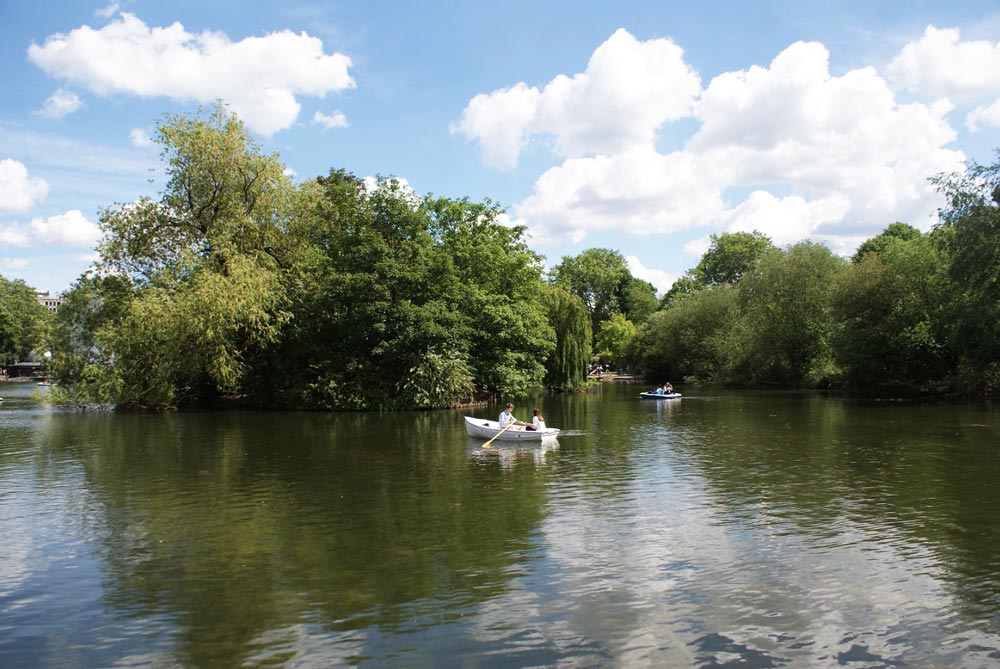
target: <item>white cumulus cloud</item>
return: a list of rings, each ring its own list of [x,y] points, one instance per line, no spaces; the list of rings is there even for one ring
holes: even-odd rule
[[[849,204],[837,225],[878,230],[894,220],[906,220],[924,228],[942,201],[926,179],[938,173],[962,168],[964,154],[945,148],[957,135],[945,117],[952,107],[944,100],[931,105],[897,103],[887,82],[871,67],[852,70],[839,77],[829,75],[827,48],[817,43],[795,43],[776,57],[769,68],[753,67],[746,71],[725,73],[712,80],[699,101],[696,114],[703,124],[685,148],[701,159],[713,155],[729,169],[721,173],[727,185],[765,189],[774,184],[807,200],[846,199]]]
[[[928,26],[920,39],[906,45],[887,67],[887,76],[898,88],[933,97],[945,96],[954,101],[976,101],[1000,97],[1000,42],[993,43],[983,40],[962,42],[958,28],[939,29],[933,26]]]
[[[339,128],[348,127],[348,122],[346,116],[341,111],[336,111],[330,115],[325,114],[319,111],[315,111],[313,118],[313,122],[323,126],[327,130],[334,128]]]
[[[574,242],[579,242],[589,234],[601,230],[615,230],[630,234],[669,233],[711,220],[724,210],[724,202],[711,174],[705,171],[707,163],[699,164],[695,155],[682,153],[660,154],[651,147],[636,147],[612,156],[571,159],[549,170],[535,182],[533,194],[516,206],[517,217],[529,226],[533,237],[543,242],[567,237]]]
[[[0,269],[3,269],[5,272],[23,269],[27,267],[29,263],[26,259],[21,258],[3,257],[0,261]]]
[[[74,93],[65,89],[60,89],[55,92],[46,100],[38,114],[46,118],[53,119],[60,119],[65,117],[74,112],[82,106],[82,102],[79,97]]]
[[[67,33],[50,35],[42,45],[32,44],[28,50],[28,58],[49,75],[84,87],[99,95],[125,94],[146,97],[162,96],[208,103],[223,98],[250,128],[265,135],[290,127],[298,116],[301,106],[297,99],[298,95],[319,96],[353,87],[355,83],[349,72],[352,59],[341,53],[325,54],[321,40],[303,32],[297,34],[287,30],[233,41],[224,33],[207,31],[192,35],[178,21],[166,27],[149,27],[133,14],[124,13],[100,29],[82,26]]]
[[[582,104],[560,106],[561,135],[552,127],[561,148],[589,146],[597,155],[569,157],[541,174],[529,196],[513,208],[539,244],[568,239],[577,244],[592,233],[606,231],[638,235],[668,235],[679,230],[703,227],[715,231],[760,229],[780,244],[811,237],[843,250],[898,219],[928,229],[943,201],[927,179],[935,174],[963,169],[965,155],[947,147],[957,136],[946,118],[953,106],[943,98],[930,104],[898,102],[890,85],[873,67],[862,67],[834,77],[829,70],[829,51],[820,43],[796,42],[779,53],[769,65],[718,74],[703,90],[683,94],[700,126],[680,151],[661,153],[643,132],[682,115],[681,104],[665,116],[659,106],[663,96],[622,95],[634,104],[615,109],[614,117],[602,118]],[[530,124],[514,123],[480,135],[483,149],[514,161],[526,137],[540,129],[547,95],[519,85],[472,101],[466,111],[476,108],[475,118],[484,119],[495,102],[493,120],[515,117],[509,110],[535,108]],[[626,58],[607,61],[622,67],[617,80],[627,87],[649,87],[649,77],[635,76]],[[588,77],[616,80],[614,68],[596,74],[597,51],[587,69]],[[689,71],[676,46],[677,72]],[[621,31],[597,50],[627,38]],[[576,78],[555,78],[567,89]],[[585,142],[583,137],[602,137],[608,141]],[[650,43],[632,42],[633,50]]]
[[[20,162],[12,159],[1,159],[0,164],[0,215],[4,214],[25,213],[46,197],[48,190],[48,185],[43,179],[30,177],[26,166]]]
[[[100,231],[97,225],[89,220],[78,210],[72,210],[65,213],[46,218],[35,218],[25,224],[9,224],[0,226],[0,245],[25,247],[62,246],[79,247],[93,247],[100,238]]]
[[[755,191],[738,206],[723,213],[719,220],[720,226],[728,232],[762,232],[778,245],[791,244],[803,239],[823,241],[818,233],[822,225],[839,221],[848,213],[850,204],[847,198],[841,195],[835,195],[815,201],[808,201],[799,196],[778,198],[766,191]]]
[[[988,106],[979,106],[972,110],[966,117],[966,126],[972,131],[976,131],[983,126],[987,126],[1000,127],[1000,99]]]
[[[638,40],[624,29],[620,29],[594,51],[585,71],[572,76],[558,75],[541,89],[522,82],[508,88],[475,96],[464,110],[461,120],[452,126],[452,132],[462,134],[467,140],[479,142],[484,161],[493,166],[509,168],[516,166],[521,150],[533,135],[546,135],[554,138],[553,148],[560,156],[577,157],[614,153],[638,145],[653,146],[657,130],[666,122],[689,116],[700,87],[699,75],[684,61],[683,50],[669,39]]]
[[[131,145],[140,148],[148,148],[153,147],[155,143],[146,130],[139,128],[135,128],[129,131],[129,137]]]
[[[635,277],[653,284],[658,293],[664,293],[668,291],[676,279],[676,276],[663,270],[646,267],[636,255],[628,255],[626,259],[630,272]]]

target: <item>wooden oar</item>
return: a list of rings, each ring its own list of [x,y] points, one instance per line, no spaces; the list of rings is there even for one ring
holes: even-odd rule
[[[502,430],[487,441],[483,446],[483,448],[490,448],[491,443],[506,431],[515,425],[515,423],[512,419]]]

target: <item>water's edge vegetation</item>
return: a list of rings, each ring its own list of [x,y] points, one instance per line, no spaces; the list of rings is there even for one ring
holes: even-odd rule
[[[58,387],[51,397],[137,409],[162,409],[225,396],[261,407],[333,410],[412,409],[456,406],[492,397],[518,395],[537,387],[584,388],[592,358],[641,374],[653,381],[835,389],[878,396],[992,394],[1000,384],[1000,162],[935,179],[948,204],[928,233],[895,221],[846,259],[809,240],[781,249],[757,231],[713,235],[710,250],[657,302],[655,287],[632,276],[620,252],[592,248],[545,271],[523,227],[511,226],[498,204],[416,194],[395,179],[378,177],[373,184],[337,169],[296,186],[276,154],[263,155],[238,119],[221,103],[196,115],[165,116],[157,130],[168,180],[160,196],[102,209],[99,261],[70,288],[56,317],[36,304],[24,282],[0,279],[0,355],[8,365],[35,350],[51,350],[50,373]]]

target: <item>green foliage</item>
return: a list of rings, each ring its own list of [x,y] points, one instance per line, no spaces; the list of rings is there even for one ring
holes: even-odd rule
[[[627,287],[623,302],[624,308],[622,312],[630,321],[638,325],[644,322],[656,311],[659,305],[656,295],[656,288],[649,282],[633,277],[632,276]]]
[[[564,256],[560,264],[551,270],[550,279],[554,284],[563,288],[582,300],[591,316],[592,344],[596,346],[596,338],[600,332],[602,323],[611,319],[614,314],[620,313],[636,324],[643,322],[657,309],[656,292],[654,285],[631,276],[625,259],[620,252],[602,248],[591,248],[576,256]]]
[[[581,299],[558,286],[547,285],[542,298],[548,320],[554,330],[555,346],[547,359],[545,383],[549,387],[565,389],[574,389],[584,387],[587,383],[587,371],[591,358],[591,323],[589,314]]]
[[[462,357],[452,354],[443,355],[433,351],[428,351],[415,367],[410,369],[399,389],[399,394],[405,405],[417,408],[437,408],[472,399],[475,388],[473,374],[466,360]]]
[[[43,346],[53,319],[51,313],[37,301],[34,290],[20,280],[9,280],[0,275],[0,366],[29,359],[31,352]]]
[[[739,283],[743,277],[752,273],[762,259],[774,248],[769,238],[758,231],[746,232],[724,233],[720,235],[711,235],[711,245],[702,257],[698,265],[691,271],[692,277],[703,286]]]
[[[117,389],[121,386],[116,379],[112,348],[106,338],[114,333],[115,326],[126,319],[135,290],[126,278],[119,276],[83,275],[71,289],[63,294],[63,301],[58,311],[52,341],[51,373],[61,390],[69,396],[100,403],[115,403],[118,399]]]
[[[655,313],[639,330],[631,347],[631,357],[637,360],[646,377],[658,380],[672,378],[717,382],[728,382],[733,362],[741,357],[742,340],[734,334],[734,328],[740,317],[739,290],[734,286],[722,285],[677,297],[669,307]]]
[[[660,308],[665,308],[671,305],[677,299],[683,296],[688,295],[704,288],[702,284],[691,276],[691,272],[688,273],[674,281],[670,288],[661,299],[659,304]]]
[[[755,273],[744,277],[740,284],[742,312],[742,329],[747,339],[745,356],[736,369],[736,379],[744,382],[798,385],[815,385],[826,382],[833,372],[830,345],[833,323],[828,312],[830,285],[845,268],[845,262],[821,245],[806,241],[791,246],[787,251],[772,250],[761,259]]]
[[[601,329],[597,339],[597,347],[595,353],[602,361],[610,364],[614,367],[623,362],[632,339],[637,335],[637,327],[622,314],[616,313],[609,319],[601,323]]]
[[[993,392],[1000,388],[1000,276],[1000,162],[999,151],[997,163],[987,166],[972,164],[965,173],[939,177],[935,182],[948,199],[948,206],[941,214],[940,237],[950,257],[949,275],[958,287],[949,309],[952,323],[951,344],[958,356],[966,382],[978,391]]]
[[[711,242],[709,249],[704,253],[697,266],[691,269],[673,284],[662,300],[661,306],[668,306],[676,297],[712,286],[738,284],[744,277],[753,273],[763,258],[775,249],[769,238],[757,231],[749,232],[726,233],[710,236]]]
[[[297,212],[289,233],[294,240],[286,279],[292,317],[284,328],[281,340],[255,374],[254,393],[264,403],[299,407],[345,409],[446,407],[472,399],[475,394],[515,395],[543,384],[544,362],[554,343],[541,301],[540,258],[523,244],[523,229],[505,227],[495,221],[500,211],[494,204],[416,196],[394,180],[381,178],[370,192],[360,180],[340,170],[303,185],[293,209]]]
[[[930,236],[921,236],[918,231],[916,236],[883,234],[873,239],[880,240],[877,246],[870,245],[835,283],[831,293],[832,316],[839,324],[833,342],[833,351],[848,387],[855,392],[870,394],[908,394],[916,392],[938,392],[947,389],[952,366],[946,347],[940,338],[942,307],[950,289],[943,252]]]
[[[852,263],[857,263],[871,253],[882,254],[892,244],[897,241],[910,241],[920,238],[921,234],[919,230],[905,223],[897,222],[891,224],[880,234],[862,243],[858,248],[852,258]]]
[[[277,157],[261,155],[240,122],[220,105],[196,117],[168,117],[158,130],[169,181],[159,201],[145,200],[101,212],[102,241],[96,275],[118,279],[84,280],[64,321],[61,357],[56,381],[100,401],[110,401],[124,407],[165,407],[202,396],[242,392],[250,356],[273,343],[289,313],[283,310],[286,295],[279,276],[282,233],[286,227],[291,186]]]

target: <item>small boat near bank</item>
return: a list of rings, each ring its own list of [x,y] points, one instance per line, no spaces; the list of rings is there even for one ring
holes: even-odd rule
[[[674,392],[670,393],[641,392],[639,397],[646,399],[662,400],[667,399],[677,399],[682,397],[681,393]]]
[[[465,424],[468,435],[489,439],[495,438],[499,441],[539,442],[549,439],[554,439],[561,431],[557,428],[547,428],[543,430],[528,430],[523,426],[512,427],[504,431],[499,425],[498,421],[465,416]]]

